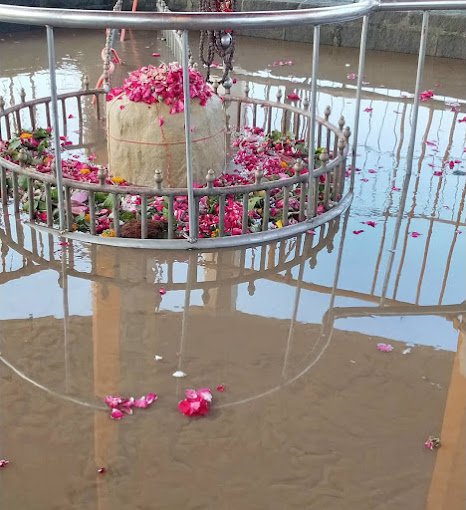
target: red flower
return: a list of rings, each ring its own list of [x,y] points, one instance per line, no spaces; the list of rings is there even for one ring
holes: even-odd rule
[[[434,94],[433,90],[427,90],[420,93],[420,100],[424,102],[430,100],[434,95]]]
[[[192,417],[193,416],[203,416],[207,414],[209,410],[209,404],[212,399],[211,389],[205,388],[196,390],[192,389],[187,389],[185,392],[186,398],[178,403],[178,408],[180,412],[186,416]]]

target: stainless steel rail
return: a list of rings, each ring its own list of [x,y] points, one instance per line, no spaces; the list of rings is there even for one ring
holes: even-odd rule
[[[273,27],[282,27],[306,24],[318,25],[337,22],[344,22],[357,19],[376,10],[378,6],[377,0],[363,0],[357,3],[334,7],[330,7],[289,11],[260,11],[229,13],[203,13],[193,12],[187,13],[161,12],[163,13],[90,11],[67,9],[36,8],[28,7],[16,7],[0,4],[0,20],[5,22],[30,25],[69,28],[99,29],[106,28],[150,30],[197,30],[206,29],[219,30],[227,28],[232,29],[263,29]]]

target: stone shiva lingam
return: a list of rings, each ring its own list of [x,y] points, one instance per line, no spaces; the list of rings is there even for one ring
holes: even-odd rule
[[[122,87],[111,89],[107,95],[107,131],[109,166],[111,174],[120,176],[135,185],[154,187],[154,172],[161,169],[164,187],[187,187],[184,123],[184,107],[182,69],[177,62],[158,66],[150,65],[131,72],[124,82]],[[191,68],[189,72],[193,176],[194,183],[204,184],[207,171],[212,168],[216,174],[222,173],[225,165],[225,139],[224,135],[226,124],[222,101],[213,91],[199,72]]]

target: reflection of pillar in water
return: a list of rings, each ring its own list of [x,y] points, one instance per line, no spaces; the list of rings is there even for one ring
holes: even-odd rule
[[[119,357],[120,353],[120,332],[121,298],[120,290],[116,285],[94,282],[93,287],[93,311],[92,328],[93,350],[94,388],[96,397],[101,398],[110,392],[118,390],[120,375]],[[96,411],[94,417],[94,453],[96,468],[106,466],[109,452],[113,444],[117,443],[117,428],[109,426],[109,418],[107,413]],[[115,261],[111,251],[97,247],[95,254],[94,265],[103,276],[112,277]],[[106,510],[111,508],[111,501],[104,478],[100,478],[97,487],[98,510]]]
[[[221,250],[214,253],[207,253],[203,254],[203,258],[206,264],[204,271],[204,277],[205,281],[219,282],[215,287],[207,290],[203,294],[203,300],[204,306],[216,312],[232,312],[236,311],[236,304],[238,293],[238,285],[227,283],[233,280],[235,276],[239,274],[240,269],[240,260],[241,250]],[[194,260],[189,262],[195,262]]]
[[[459,330],[458,348],[454,360],[441,433],[442,446],[436,453],[436,460],[426,506],[427,510],[463,510],[466,499],[466,488],[465,484],[466,476],[466,340],[465,335],[466,325],[462,323],[457,325]]]

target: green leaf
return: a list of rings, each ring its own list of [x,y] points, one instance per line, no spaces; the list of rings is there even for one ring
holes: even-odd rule
[[[102,204],[104,208],[110,209],[113,207],[114,201],[114,197],[112,194],[108,194],[108,195]]]
[[[125,222],[127,222],[135,218],[135,214],[128,211],[124,211],[120,213],[120,219]]]
[[[18,179],[18,184],[21,189],[26,191],[27,189],[28,191],[28,180],[26,176],[20,176]]]
[[[248,200],[248,210],[250,211],[254,209],[259,203],[262,199],[263,201],[263,197],[259,196],[254,196]]]
[[[96,192],[95,195],[95,199],[96,203],[101,203],[105,201],[108,195],[107,193],[101,192]]]
[[[21,140],[18,138],[13,138],[8,144],[8,149],[9,151],[13,151],[17,149],[21,146]]]

